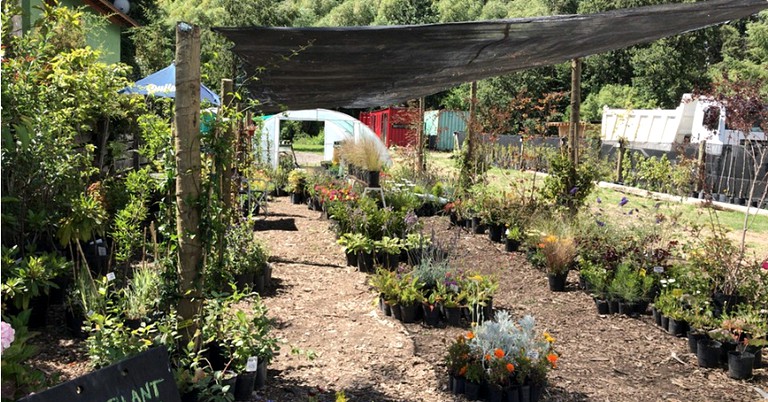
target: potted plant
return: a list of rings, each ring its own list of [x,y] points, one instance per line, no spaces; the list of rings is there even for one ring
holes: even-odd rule
[[[468,362],[465,376],[466,380],[465,385],[465,394],[468,400],[479,400],[482,396],[482,388],[486,383],[486,372],[480,359],[473,359]]]
[[[449,378],[449,383],[451,391],[455,394],[463,394],[465,391],[465,378],[468,367],[470,352],[471,352],[464,335],[459,335],[455,341],[449,347],[447,353],[444,359],[445,364],[448,370]],[[468,335],[473,336],[471,332]]]
[[[539,248],[544,258],[544,262],[551,291],[564,291],[568,272],[573,262],[576,255],[576,249],[574,239],[568,236],[560,237],[550,234],[542,238]]]
[[[3,275],[2,292],[4,301],[10,309],[6,313],[14,315],[24,310],[31,309],[28,325],[32,328],[44,327],[46,323],[46,315],[48,307],[48,296],[51,290],[59,286],[53,281],[57,277],[69,271],[71,264],[65,258],[54,253],[44,253],[40,255],[29,255],[17,259],[18,246],[10,248],[2,246],[2,269]]]
[[[403,241],[403,251],[401,254],[401,259],[413,266],[418,266],[420,263],[423,257],[427,258],[431,257],[433,248],[432,247],[432,239],[419,233],[408,233]]]
[[[766,345],[766,340],[760,338],[764,337],[765,333],[757,333],[759,330],[751,325],[746,319],[739,314],[734,315],[736,316],[724,319],[721,324],[721,328],[726,331],[731,335],[733,343],[736,344],[735,350],[729,351],[727,356],[728,362],[728,373],[730,378],[737,379],[745,379],[752,377],[752,370],[754,366],[755,353],[746,350],[748,346],[758,347]]]
[[[396,269],[399,262],[402,247],[401,238],[384,236],[379,240],[374,241],[374,248],[376,255],[376,260],[381,264],[391,270]]]
[[[134,270],[133,275],[128,284],[122,291],[123,309],[126,326],[133,329],[137,329],[143,319],[148,319],[151,313],[155,312],[160,302],[160,296],[162,283],[160,272],[148,266],[143,267],[138,267]]]
[[[365,176],[364,180],[368,186],[373,188],[380,187],[380,173],[385,163],[384,157],[381,152],[375,138],[362,137],[356,141],[350,140],[344,141],[340,147],[340,153],[342,158],[349,164],[358,167]]]
[[[397,288],[398,303],[401,313],[402,321],[405,323],[412,323],[416,321],[420,305],[423,300],[423,295],[421,291],[421,285],[416,277],[410,274],[404,274],[398,283]]]
[[[466,277],[462,284],[462,288],[465,289],[467,302],[470,313],[470,319],[472,323],[481,323],[486,320],[493,319],[493,296],[498,288],[498,283],[495,278],[478,274],[474,274]]]
[[[488,367],[487,372],[489,388],[488,391],[488,400],[496,402],[507,401],[507,394],[512,392],[511,384],[514,376],[515,368],[514,360],[505,354],[504,350],[500,348],[496,348],[492,356],[490,356],[490,360],[486,363]],[[517,388],[513,392],[518,393]]]
[[[525,236],[524,230],[519,226],[512,224],[510,224],[507,229],[505,235],[505,250],[508,252],[516,252],[519,248],[523,241]]]
[[[598,314],[609,314],[609,307],[607,298],[609,277],[608,271],[598,264],[586,261],[581,261],[580,275],[584,280],[595,301]]]
[[[235,281],[240,290],[250,291],[256,285],[256,292],[263,292],[265,285],[265,273],[268,257],[265,246],[260,242],[254,240],[249,226],[244,222],[235,222],[230,226],[225,235],[225,242],[226,246],[223,259],[225,270]]]
[[[294,169],[289,173],[287,178],[288,184],[286,190],[291,193],[291,200],[293,204],[300,204],[304,202],[307,194],[307,173],[302,169]]]
[[[615,273],[612,281],[610,287],[619,300],[618,311],[622,314],[630,315],[635,313],[640,302],[646,296],[653,284],[653,279],[651,276],[642,274],[637,270],[632,267],[630,263],[626,262],[620,264]]]
[[[375,289],[379,295],[379,306],[384,315],[391,316],[391,305],[396,304],[397,296],[397,289],[396,284],[397,280],[394,272],[378,267],[374,275],[371,276],[369,280],[369,285]]]
[[[345,233],[338,239],[337,243],[344,247],[348,265],[356,265],[361,271],[366,272],[372,271],[373,265],[373,259],[371,254],[373,250],[374,244],[372,240],[366,236],[360,233]]]
[[[466,302],[466,292],[460,288],[457,278],[452,275],[446,275],[445,279],[437,283],[437,291],[441,306],[448,325],[457,326],[461,326],[462,308]]]
[[[78,338],[86,338],[87,334],[83,327],[86,319],[86,315],[89,311],[104,314],[106,306],[106,293],[100,293],[97,285],[97,281],[92,278],[90,272],[86,266],[81,266],[76,272],[74,286],[68,291],[66,300],[67,304],[67,309],[65,313],[65,323],[67,328],[72,335]],[[109,285],[105,278],[103,278],[104,283],[98,283],[106,289]]]

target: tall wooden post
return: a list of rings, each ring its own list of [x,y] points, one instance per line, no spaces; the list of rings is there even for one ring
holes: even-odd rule
[[[626,141],[623,137],[619,141],[619,147],[617,156],[616,175],[616,183],[623,183],[623,160],[625,156],[626,152]]]
[[[568,144],[569,148],[569,157],[573,163],[574,167],[578,165],[578,159],[580,115],[580,103],[581,93],[580,89],[581,77],[581,61],[578,57],[572,60],[571,66],[572,72],[570,107],[570,120]]]
[[[467,190],[472,183],[472,180],[474,176],[476,168],[475,160],[476,132],[476,114],[477,92],[477,81],[472,81],[470,89],[469,122],[467,126],[466,151],[464,153],[464,157],[461,175],[461,185]]]
[[[706,179],[706,141],[701,141],[699,144],[697,169],[698,167],[697,190],[700,191],[706,191],[705,185]]]
[[[192,339],[198,326],[194,319],[201,309],[202,283],[202,247],[199,227],[200,213],[198,205],[201,183],[201,163],[199,121],[200,109],[200,32],[199,27],[180,22],[176,28],[176,76],[175,125],[175,153],[177,176],[176,187],[179,285],[181,297],[178,308],[181,319],[190,323],[181,333],[187,341]]]
[[[232,206],[233,202],[232,197],[232,181],[233,161],[236,156],[235,145],[233,142],[233,128],[231,123],[226,126],[223,135],[223,140],[227,154],[220,156],[223,158],[222,175],[222,190],[224,217],[232,217]],[[221,96],[222,108],[224,112],[223,116],[231,116],[234,108],[233,101],[233,81],[230,79],[222,79],[221,86]],[[221,109],[218,114],[222,116]]]
[[[424,97],[419,97],[419,116],[417,120],[418,124],[417,130],[418,134],[418,167],[422,172],[426,171],[426,165],[425,150],[426,146],[425,139],[426,139],[424,131],[424,105],[425,101]]]

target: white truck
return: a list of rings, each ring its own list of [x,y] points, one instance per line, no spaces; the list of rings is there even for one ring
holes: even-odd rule
[[[635,149],[648,149],[662,151],[673,151],[677,145],[707,141],[707,154],[720,155],[723,145],[743,145],[746,140],[760,142],[766,141],[766,135],[756,126],[748,133],[730,129],[727,124],[727,112],[724,106],[702,97],[694,99],[691,94],[685,94],[679,106],[673,110],[652,109],[648,110],[620,109],[611,109],[605,106],[603,110],[601,133],[602,141],[607,144],[616,143],[623,137],[629,142],[629,147]],[[703,124],[706,114],[712,114],[719,122],[717,130],[710,130]]]

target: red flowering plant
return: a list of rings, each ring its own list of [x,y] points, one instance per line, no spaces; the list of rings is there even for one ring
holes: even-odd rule
[[[490,384],[502,388],[506,388],[510,386],[515,374],[515,359],[511,356],[507,356],[503,350],[499,348],[496,348],[491,356],[489,353],[489,359],[487,363],[488,367],[488,379]]]
[[[466,375],[467,370],[470,357],[470,349],[466,341],[474,336],[472,332],[469,332],[466,336],[462,335],[458,336],[456,340],[449,346],[447,355],[445,356],[444,360],[450,375],[458,377],[462,377]]]

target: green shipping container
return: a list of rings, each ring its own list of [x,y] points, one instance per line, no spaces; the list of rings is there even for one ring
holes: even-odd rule
[[[431,111],[425,111],[424,117],[425,127],[425,133],[429,136],[430,144],[434,144],[435,149],[443,151],[454,151],[454,132],[465,132],[470,114],[466,111],[433,110]]]

